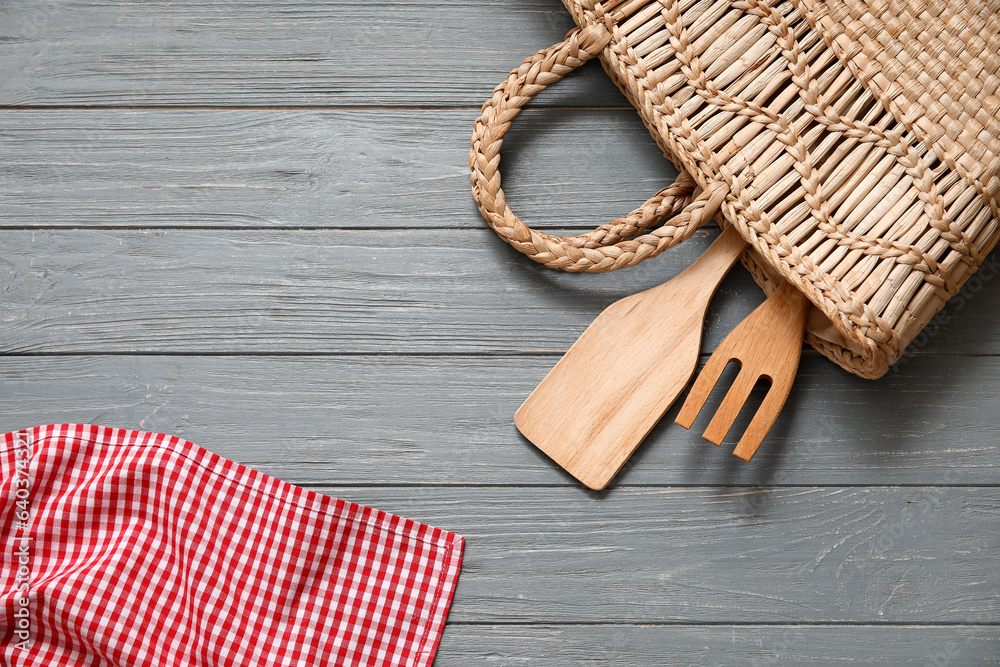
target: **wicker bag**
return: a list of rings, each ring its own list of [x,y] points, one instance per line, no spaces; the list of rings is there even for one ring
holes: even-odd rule
[[[720,209],[725,224],[733,224],[750,245],[742,262],[768,294],[784,279],[798,287],[813,304],[805,335],[812,346],[845,369],[868,379],[881,376],[943,305],[978,268],[1000,234],[1000,0],[563,0],[578,26],[561,43],[526,60],[495,91],[476,124],[470,161],[474,196],[485,219],[505,240],[540,263],[568,271],[604,271],[634,265],[685,239]],[[529,229],[505,204],[498,168],[501,139],[519,110],[542,89],[594,56],[634,106],[664,153],[681,170],[679,178],[632,213],[581,237],[555,237]]]

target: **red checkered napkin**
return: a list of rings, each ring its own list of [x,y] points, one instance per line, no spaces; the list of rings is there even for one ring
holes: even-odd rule
[[[430,665],[438,645],[460,570],[464,539],[448,532],[296,487],[219,457],[177,437],[83,425],[55,425],[8,433],[0,439],[0,602],[1,663],[50,667],[57,665],[173,666],[262,665]]]

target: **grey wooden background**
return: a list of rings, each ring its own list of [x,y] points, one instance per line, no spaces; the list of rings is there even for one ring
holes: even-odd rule
[[[533,665],[1000,664],[1000,387],[1000,265],[996,259],[928,329],[897,369],[880,381],[860,381],[807,350],[788,408],[752,464],[700,440],[707,417],[690,433],[672,425],[672,410],[607,492],[588,493],[519,436],[511,421],[514,409],[599,311],[618,298],[672,277],[710,243],[714,229],[636,269],[605,275],[564,275],[535,266],[502,244],[483,224],[469,196],[467,146],[479,105],[520,59],[559,40],[572,23],[557,0],[330,2],[295,0],[180,0],[156,4],[81,0],[6,0],[0,4],[0,430],[69,420],[173,433],[282,479],[453,530],[467,537],[467,555],[437,665]],[[505,183],[516,210],[539,227],[580,232],[629,210],[674,176],[638,119],[595,63],[544,94],[518,122],[504,150]],[[738,268],[714,300],[703,345],[708,351],[763,297]]]

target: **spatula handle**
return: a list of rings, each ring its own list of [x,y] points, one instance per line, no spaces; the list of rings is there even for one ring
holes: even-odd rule
[[[686,269],[672,280],[670,284],[682,283],[692,295],[694,301],[707,307],[710,300],[719,285],[747,246],[746,242],[733,225],[729,225],[701,255]]]

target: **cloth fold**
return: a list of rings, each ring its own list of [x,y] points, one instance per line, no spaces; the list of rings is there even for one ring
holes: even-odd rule
[[[226,459],[174,436],[85,425],[63,424],[16,431],[0,437],[0,642],[3,665],[213,666],[240,665],[431,665],[438,645],[460,571],[464,540],[456,534],[291,485]]]

